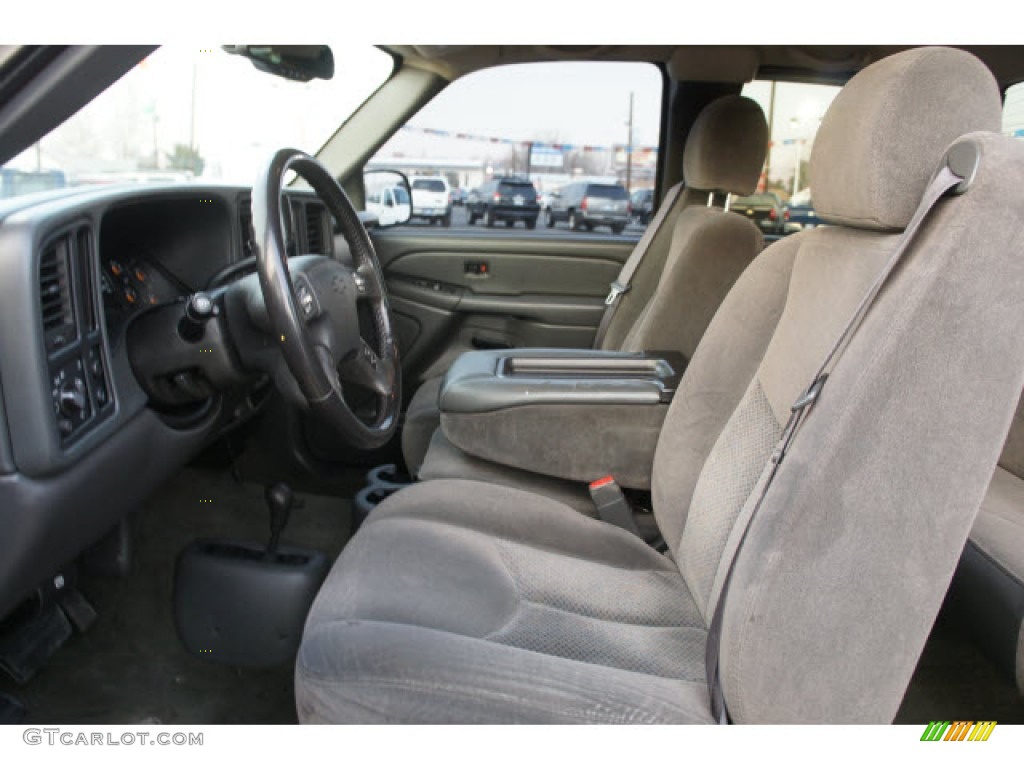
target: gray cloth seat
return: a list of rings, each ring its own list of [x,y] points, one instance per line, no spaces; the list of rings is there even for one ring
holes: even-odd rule
[[[651,723],[707,720],[703,664],[706,632],[700,615],[672,561],[625,531],[582,516],[562,504],[535,494],[472,481],[433,481],[395,494],[386,506],[374,512],[342,554],[317,598],[316,619],[305,633],[303,659],[297,671],[300,719],[306,722],[394,721]]]
[[[739,96],[724,96],[705,107],[693,125],[684,148],[684,176],[687,186],[646,252],[632,282],[631,290],[622,297],[597,348],[629,351],[678,350],[689,360],[715,311],[738,276],[763,247],[763,234],[749,219],[707,204],[709,193],[749,195],[756,187],[767,150],[767,124],[762,110],[753,100]],[[414,476],[419,474],[433,434],[441,424],[438,397],[444,374],[427,378],[412,397],[406,412],[402,433],[402,448],[407,467]],[[488,473],[493,480],[500,470],[491,469]]]
[[[1004,450],[980,508],[950,591],[949,604],[963,624],[1006,676],[1024,693],[1024,398],[1015,415]]]
[[[312,606],[296,663],[296,701],[302,722],[709,722],[710,701],[702,680],[705,633],[718,604],[730,536],[796,400],[892,252],[949,145],[966,133],[979,152],[979,167],[968,194],[940,200],[859,327],[777,472],[736,558],[721,619],[720,669],[725,701],[736,723],[887,722],[896,714],[999,458],[1024,381],[1024,336],[1004,332],[1019,321],[1024,261],[1011,245],[1024,239],[1024,145],[1000,134],[999,87],[980,61],[963,51],[927,48],[897,54],[859,73],[837,96],[822,124],[812,153],[810,175],[818,211],[832,225],[789,237],[768,249],[743,272],[710,323],[671,403],[654,458],[652,489],[655,516],[671,555],[663,558],[624,532],[530,492],[454,480],[419,483],[383,501],[349,543]]]

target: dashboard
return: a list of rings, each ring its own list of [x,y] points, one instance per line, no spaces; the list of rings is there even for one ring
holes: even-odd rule
[[[0,531],[0,615],[85,549],[210,442],[247,420],[262,406],[260,382],[211,396],[186,408],[162,409],[151,402],[132,370],[127,341],[131,325],[147,312],[183,302],[193,293],[215,287],[219,281],[253,271],[250,190],[241,186],[174,185],[76,188],[0,202]],[[289,253],[334,253],[334,240],[327,210],[311,193],[289,190],[285,227]]]

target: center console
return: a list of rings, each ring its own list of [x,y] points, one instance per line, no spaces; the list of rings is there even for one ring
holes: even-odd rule
[[[609,351],[545,349],[477,350],[460,356],[447,373],[439,397],[442,429],[448,441],[474,457],[549,476],[585,483],[610,474],[624,487],[648,490],[655,447],[670,402],[685,368],[685,359],[677,352],[632,353]]]

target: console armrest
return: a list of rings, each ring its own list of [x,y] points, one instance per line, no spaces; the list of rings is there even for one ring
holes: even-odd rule
[[[633,353],[578,350],[520,349],[475,351],[460,356],[448,371],[439,396],[442,427],[447,438],[460,449],[477,457],[545,475],[586,482],[611,473],[625,487],[649,489],[653,453],[667,409],[686,364],[681,353]]]

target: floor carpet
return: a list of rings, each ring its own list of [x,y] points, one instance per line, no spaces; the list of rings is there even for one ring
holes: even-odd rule
[[[0,679],[0,690],[14,695],[27,707],[25,722],[74,724],[193,723],[294,723],[295,719],[292,667],[268,670],[238,669],[210,663],[188,654],[178,641],[173,614],[173,577],[175,560],[180,550],[195,537],[223,537],[265,542],[269,536],[269,518],[261,485],[236,483],[228,472],[186,469],[169,482],[130,520],[134,549],[131,575],[124,579],[82,575],[79,587],[98,612],[98,620],[88,633],[73,637],[25,687]],[[298,494],[302,508],[294,509],[281,542],[324,550],[334,558],[348,539],[351,516],[348,502],[334,497]]]

